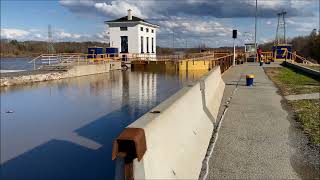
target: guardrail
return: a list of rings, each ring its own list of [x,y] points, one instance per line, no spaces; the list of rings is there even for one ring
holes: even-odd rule
[[[188,59],[200,59],[203,57],[210,57],[217,58],[225,56],[231,53],[223,52],[204,52],[202,53],[192,53],[188,54],[170,55],[164,55],[146,54],[135,54],[135,53],[126,55],[126,59],[129,61],[178,61]]]
[[[267,52],[262,52],[262,60],[265,62],[269,61],[273,61],[273,57],[274,59],[273,54],[271,51],[265,51]]]
[[[230,68],[233,64],[233,54],[225,56],[215,59],[214,60],[214,61],[218,61],[218,64],[216,64],[220,66],[220,68],[221,73],[223,73]]]
[[[225,72],[228,69],[233,65],[233,54],[229,54],[221,57],[216,58],[215,55],[206,56],[202,57],[193,58],[181,60],[179,61],[211,61],[212,63],[212,67],[219,66],[220,66],[221,73]]]
[[[79,64],[99,63],[104,63],[108,61],[119,61],[120,59],[117,55],[113,54],[94,54],[74,53],[60,53],[58,54],[42,54],[35,58],[30,61],[29,62],[29,63],[33,63],[33,70],[37,69],[36,64],[37,66],[37,62],[40,62],[41,65],[45,65],[62,64],[67,65],[65,64],[71,65],[76,64],[81,65]]]
[[[295,52],[293,53],[289,51],[287,51],[286,56],[287,58],[287,53],[291,54],[291,59],[288,59],[293,61],[291,62],[294,62],[306,64],[315,64],[305,58],[299,55]]]

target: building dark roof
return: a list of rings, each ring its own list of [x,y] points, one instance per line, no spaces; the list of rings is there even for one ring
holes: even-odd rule
[[[128,20],[128,16],[123,16],[125,17],[122,17],[118,19],[107,21],[104,22],[106,23],[121,22],[143,22],[154,25],[158,26],[158,25],[151,23],[140,18],[135,16],[132,16],[132,20]]]

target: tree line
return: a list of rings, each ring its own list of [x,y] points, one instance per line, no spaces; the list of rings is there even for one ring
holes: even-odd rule
[[[48,43],[44,41],[19,41],[15,40],[1,39],[1,57],[34,57],[39,56],[39,55],[48,53]],[[53,46],[56,54],[57,53],[88,53],[88,47],[109,47],[109,43],[93,42],[57,42],[53,44]],[[170,48],[164,48],[157,46],[157,54],[164,55],[174,54],[174,49]]]
[[[43,41],[22,41],[12,40],[2,39],[1,42],[1,57],[34,57],[39,55],[42,54],[48,53],[48,43]],[[87,53],[87,48],[96,46],[99,47],[109,47],[109,43],[93,42],[57,42],[53,44],[55,54],[56,53]]]

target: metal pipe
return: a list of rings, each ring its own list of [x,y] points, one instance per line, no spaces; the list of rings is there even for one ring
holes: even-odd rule
[[[283,12],[283,16],[284,28],[284,43],[287,44],[286,35],[286,28],[285,15],[287,13]]]
[[[233,46],[233,66],[235,66],[235,39],[234,37]]]
[[[280,15],[278,13],[278,21],[276,33],[276,45],[280,44],[279,43],[279,34],[278,36],[279,32],[280,19]]]
[[[257,56],[257,8],[258,4],[257,0],[256,0],[256,4],[255,15],[255,59]]]

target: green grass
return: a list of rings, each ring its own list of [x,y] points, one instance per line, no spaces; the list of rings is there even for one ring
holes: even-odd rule
[[[270,68],[265,68],[265,71],[268,76],[276,83],[281,90],[284,96],[285,95],[306,94],[311,93],[320,92],[320,79],[315,79],[306,75],[297,72],[291,69],[284,67],[268,67]]]
[[[319,98],[314,100],[308,100],[288,101],[291,106],[293,110],[296,115],[296,119],[301,123],[304,131],[309,137],[311,142],[314,144],[320,145],[320,102]]]
[[[280,90],[283,95],[290,95],[311,93],[320,92],[320,79],[315,79],[303,74],[298,73],[291,69],[284,67],[271,67],[264,69],[266,73],[274,83],[276,83]],[[287,101],[292,110],[295,116],[297,121],[301,124],[304,132],[308,135],[309,139],[312,144],[320,145],[320,99],[315,99],[311,100],[305,100]]]

